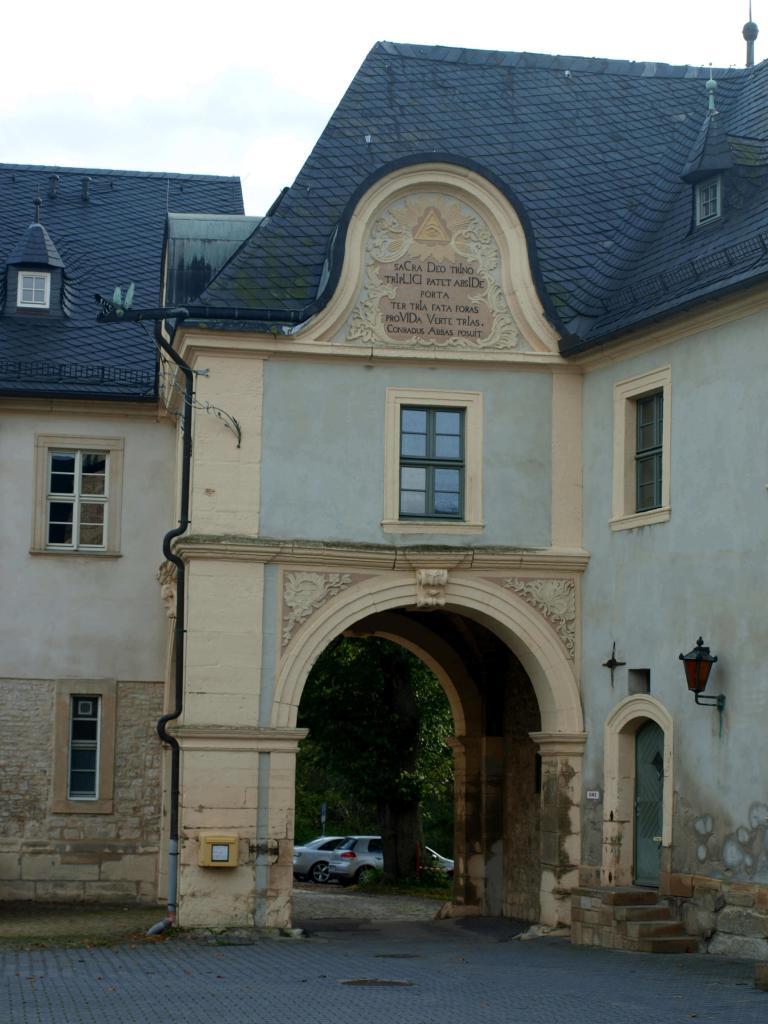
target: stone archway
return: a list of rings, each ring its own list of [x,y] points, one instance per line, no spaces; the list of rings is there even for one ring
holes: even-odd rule
[[[556,632],[532,606],[514,593],[480,577],[453,577],[446,582],[434,604],[430,605],[418,593],[419,582],[403,573],[374,576],[343,591],[330,599],[308,619],[287,648],[276,676],[271,724],[275,728],[295,728],[299,699],[311,666],[330,641],[370,614],[398,608],[440,606],[476,618],[498,636],[517,656],[530,677],[542,715],[542,737],[552,734],[583,734],[583,719],[578,686],[572,665]]]
[[[419,626],[403,630],[392,611],[436,607],[471,619],[495,635],[513,653],[526,672],[539,706],[541,729],[530,734],[541,755],[540,855],[541,871],[537,903],[541,920],[552,925],[569,921],[569,891],[577,882],[580,847],[581,764],[584,739],[579,693],[572,664],[556,631],[530,603],[494,582],[477,577],[453,575],[426,594],[417,571],[416,577],[402,573],[378,574],[337,592],[316,609],[292,636],[276,674],[271,726],[277,730],[294,730],[301,693],[314,661],[335,636],[346,631],[367,632],[366,620],[377,620],[376,632],[409,647],[435,669],[449,696],[457,725],[464,730],[453,742],[457,777],[461,784],[483,789],[485,801],[499,778],[499,743],[485,735],[469,701],[460,699],[457,689],[468,683],[457,678],[449,655],[419,633]],[[464,857],[464,888],[457,886],[457,902],[474,902],[480,912],[501,912],[491,896],[487,865],[488,857],[468,831],[466,850],[475,849],[475,855]],[[270,870],[270,891],[290,886],[290,864],[277,862]]]
[[[605,793],[603,831],[603,853],[601,869],[601,883],[606,886],[632,886],[634,879],[634,806],[635,780],[635,735],[640,727],[648,721],[655,722],[664,732],[664,782],[662,812],[662,867],[668,859],[672,843],[674,776],[674,730],[672,715],[657,698],[645,694],[628,696],[616,706],[606,720],[604,739],[604,781]]]

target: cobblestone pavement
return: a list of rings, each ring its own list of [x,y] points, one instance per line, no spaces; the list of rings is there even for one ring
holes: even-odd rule
[[[511,1024],[686,1024],[764,1024],[768,1019],[768,995],[754,990],[752,963],[700,956],[655,956],[573,947],[564,939],[516,940],[516,923],[491,919],[378,921],[368,918],[312,919],[309,939],[261,939],[245,945],[224,945],[178,940],[156,943],[129,943],[107,948],[1,950],[0,1023],[5,1024],[145,1024],[150,1021],[171,1024]]]
[[[14,901],[0,901],[0,945],[82,944],[120,941],[134,934],[140,935],[165,915],[162,906],[85,904],[57,904]]]
[[[346,889],[335,884],[321,885],[296,883],[293,892],[293,916],[295,924],[300,925],[318,919],[362,919],[370,921],[403,920],[431,920],[443,904],[441,900],[408,895],[404,896],[372,894],[352,888]]]
[[[165,909],[161,905],[153,906],[86,904],[60,904],[14,901],[0,903],[0,945],[44,945],[101,944],[141,937],[150,926],[164,917]],[[317,919],[361,919],[367,921],[432,918],[442,904],[440,900],[403,896],[370,895],[353,888],[345,889],[337,885],[320,886],[309,883],[296,885],[294,891],[294,918],[298,924],[309,923]]]

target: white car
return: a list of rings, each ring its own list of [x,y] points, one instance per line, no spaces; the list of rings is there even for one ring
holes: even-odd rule
[[[454,860],[443,856],[427,846],[424,848],[427,856],[422,866],[433,868],[442,872],[451,880],[454,874]]]
[[[293,860],[293,873],[295,878],[302,881],[309,879],[318,883],[325,883],[329,881],[329,860],[331,852],[337,847],[344,837],[336,836],[322,836],[311,840],[307,843],[294,847]]]

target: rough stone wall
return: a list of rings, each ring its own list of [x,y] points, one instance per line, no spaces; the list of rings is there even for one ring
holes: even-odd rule
[[[160,819],[161,748],[153,727],[162,710],[163,686],[159,683],[118,682],[114,779],[113,814],[53,813],[49,810],[52,790],[55,682],[50,680],[1,680],[0,685],[0,759],[4,768],[0,774],[0,899],[156,901]]]
[[[714,954],[768,960],[768,886],[750,882],[734,882],[702,875],[673,874],[662,880],[662,891],[670,896],[688,933],[697,937],[703,942],[707,951]]]
[[[528,734],[540,729],[540,715],[535,695],[526,675],[519,665],[511,673],[505,695],[505,766],[504,854],[505,864],[504,915],[537,922],[540,914],[541,862],[540,851],[540,788],[537,784],[537,747]]]
[[[26,680],[22,681],[2,680],[0,692],[0,759],[2,766],[0,773],[0,841],[4,850],[7,843],[41,838],[41,828],[48,812],[50,773],[52,765],[54,684],[48,681]]]

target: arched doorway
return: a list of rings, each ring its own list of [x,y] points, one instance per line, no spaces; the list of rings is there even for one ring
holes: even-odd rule
[[[331,598],[296,633],[283,658],[275,682],[272,725],[276,730],[294,728],[301,694],[312,665],[326,645],[341,633],[383,636],[411,649],[434,671],[449,696],[457,729],[454,745],[456,790],[455,871],[454,901],[482,913],[515,916],[554,924],[569,921],[569,889],[576,884],[580,850],[581,755],[584,741],[580,703],[572,664],[555,630],[528,602],[488,581],[474,577],[447,579],[425,596],[423,579],[383,574],[352,586]],[[291,887],[290,864],[281,860],[271,867],[270,891]]]
[[[659,885],[659,875],[672,844],[672,820],[674,745],[673,720],[668,710],[656,698],[643,694],[628,697],[615,708],[606,721],[604,756],[605,802],[604,806],[602,884],[608,886],[625,886],[635,884],[655,886]]]

